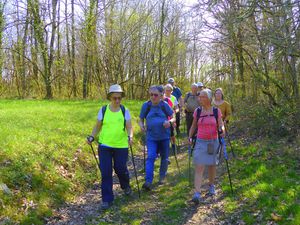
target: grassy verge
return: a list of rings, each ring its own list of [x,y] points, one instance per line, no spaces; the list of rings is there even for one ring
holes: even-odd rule
[[[269,140],[267,141],[259,141],[252,145],[247,147],[237,147],[237,151],[240,156],[240,160],[235,161],[231,167],[234,179],[234,186],[236,190],[236,198],[226,198],[226,212],[229,217],[233,218],[235,223],[241,219],[247,224],[265,224],[269,221],[274,221],[279,224],[300,224],[300,184],[299,180],[300,170],[299,143],[288,144],[286,140],[275,141]],[[223,188],[225,193],[229,193],[230,187],[223,181]]]

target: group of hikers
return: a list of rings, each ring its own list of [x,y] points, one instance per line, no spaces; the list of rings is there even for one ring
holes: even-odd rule
[[[139,126],[145,137],[147,149],[147,156],[145,164],[145,181],[142,187],[144,190],[149,191],[153,188],[154,168],[155,160],[160,157],[159,181],[159,185],[164,184],[170,162],[169,157],[170,144],[175,153],[175,130],[177,135],[180,134],[180,114],[184,111],[185,115],[187,132],[189,144],[194,146],[193,157],[193,161],[195,169],[194,184],[195,189],[193,194],[192,201],[198,204],[202,201],[201,188],[205,166],[208,167],[209,188],[208,195],[215,195],[215,188],[216,164],[218,163],[219,137],[224,137],[225,133],[225,124],[229,122],[231,111],[231,107],[229,103],[224,100],[224,95],[221,88],[217,88],[214,92],[210,89],[205,87],[201,82],[191,84],[191,91],[186,94],[184,98],[180,89],[176,86],[174,78],[169,78],[167,85],[154,85],[149,88],[150,99],[142,105],[139,117]],[[125,94],[120,85],[115,84],[109,87],[107,97],[109,104],[101,107],[98,113],[97,121],[91,133],[87,138],[87,142],[90,146],[99,132],[98,148],[99,164],[101,176],[102,209],[108,209],[112,204],[114,199],[113,190],[112,166],[119,179],[121,188],[125,195],[131,195],[132,191],[130,186],[129,177],[129,172],[127,167],[128,151],[133,141],[133,132],[130,111],[120,103]]]

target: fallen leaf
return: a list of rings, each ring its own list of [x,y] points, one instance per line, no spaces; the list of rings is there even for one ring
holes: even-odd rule
[[[2,183],[0,185],[0,190],[4,192],[3,193],[8,195],[12,195],[12,192],[11,191],[6,184]]]
[[[282,216],[279,215],[275,213],[271,213],[271,217],[274,221],[278,221],[282,220]]]

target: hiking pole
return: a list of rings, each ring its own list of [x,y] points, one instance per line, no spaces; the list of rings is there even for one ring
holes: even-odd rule
[[[144,173],[146,171],[145,167],[146,168],[145,162],[146,164],[146,135],[144,136],[142,142],[143,140],[143,146],[144,144],[143,148],[144,146],[143,151],[143,157],[144,169]]]
[[[132,158],[132,162],[133,164],[135,176],[138,190],[139,197],[140,199],[140,193],[139,182],[138,181],[136,168],[135,164],[134,157],[132,149],[132,147],[130,144],[130,149]]]
[[[189,180],[189,184],[191,187],[191,159],[193,152],[195,144],[196,140],[195,142],[196,139],[193,138],[192,141],[192,145],[189,145],[188,153],[189,155],[189,163],[188,161],[189,165],[187,166],[189,166],[188,170]]]
[[[90,146],[94,156],[96,162],[100,172],[101,173],[100,165],[95,153],[94,149],[92,145],[92,144],[91,142]]]
[[[227,125],[225,124],[224,124],[226,135],[228,139],[229,144],[231,149],[232,155],[235,159],[236,157],[236,156],[233,149],[230,138],[228,131]]]
[[[177,158],[176,149],[175,149],[176,147],[177,149],[176,144],[174,149],[172,146],[172,148],[174,155],[176,163],[179,173],[180,174],[181,174],[180,169]]]
[[[227,171],[229,179],[231,190],[232,195],[233,193],[233,191],[231,177],[229,167],[228,160],[228,156],[226,150],[226,144],[224,138],[220,138],[220,140],[223,146],[223,152],[226,163]]]

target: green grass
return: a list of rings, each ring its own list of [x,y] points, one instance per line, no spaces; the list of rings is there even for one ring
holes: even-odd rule
[[[96,101],[64,101],[0,100],[0,183],[6,184],[13,193],[11,196],[0,191],[0,220],[6,218],[7,224],[45,224],[44,218],[52,215],[52,210],[63,203],[73,199],[90,188],[99,175],[90,149],[85,143],[86,135],[90,133],[96,121],[98,109],[105,103]],[[234,144],[235,153],[239,156],[239,160],[230,161],[230,165],[235,195],[230,195],[230,188],[226,174],[220,178],[222,189],[225,193],[225,218],[233,223],[242,220],[247,224],[264,224],[273,219],[272,214],[278,215],[280,219],[275,223],[282,224],[300,224],[299,189],[299,153],[294,149],[295,145],[288,145],[284,142],[260,142],[244,147],[237,140]],[[141,199],[134,197],[117,197],[114,207],[97,218],[100,224],[138,224],[145,223],[147,218],[152,224],[184,224],[188,218],[187,213],[192,210],[189,202],[193,189],[188,186],[186,154],[180,161],[182,176],[178,175],[173,156],[172,163],[168,172],[167,185],[157,186],[151,194],[143,193]],[[139,112],[142,102],[134,101],[127,101],[123,103],[130,109],[135,132],[134,143],[134,151],[141,149],[140,135],[137,123]],[[132,185],[135,189],[135,180],[131,179]],[[139,176],[140,185],[143,181],[143,177]],[[103,218],[110,218],[110,220],[103,222]]]
[[[300,192],[299,177],[300,173],[299,162],[299,155],[292,145],[285,145],[284,143],[260,142],[250,147],[240,147],[236,146],[236,150],[241,157],[241,160],[235,161],[231,166],[232,176],[235,177],[234,181],[234,185],[236,192],[236,198],[226,198],[226,211],[228,215],[235,215],[241,212],[242,207],[242,219],[248,224],[266,224],[267,221],[274,220],[279,224],[300,224]],[[222,187],[228,194],[230,190],[228,183],[224,180]],[[272,214],[279,216],[275,219]]]

